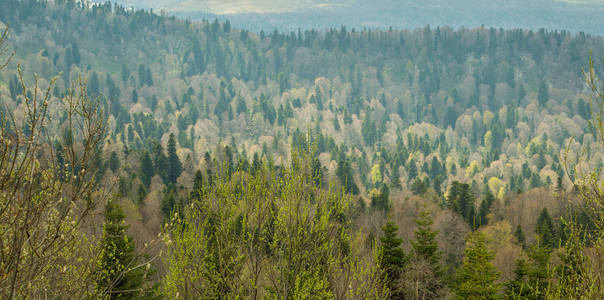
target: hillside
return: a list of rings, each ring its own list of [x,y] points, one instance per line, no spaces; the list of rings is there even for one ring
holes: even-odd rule
[[[16,55],[0,76],[0,113],[27,120],[32,89],[23,92],[16,66],[21,65],[27,87],[37,83],[40,91],[50,89],[49,103],[59,103],[76,79],[84,77],[90,101],[99,105],[108,130],[96,148],[90,148],[93,171],[90,180],[98,183],[119,202],[138,250],[171,223],[179,229],[165,244],[170,258],[156,265],[165,293],[173,296],[190,288],[179,285],[192,274],[200,276],[200,287],[216,279],[217,289],[199,289],[205,297],[228,295],[289,297],[289,291],[305,281],[323,295],[371,295],[381,288],[374,280],[380,266],[373,254],[378,241],[386,245],[387,226],[381,229],[386,220],[394,220],[405,240],[402,248],[410,254],[415,245],[409,242],[423,222],[421,211],[428,211],[438,238],[442,278],[461,270],[465,237],[472,231],[482,232],[497,242],[489,251],[497,254],[494,267],[502,272],[501,282],[514,279],[511,261],[531,254],[526,245],[538,244],[546,230],[550,249],[563,249],[567,228],[561,217],[586,213],[577,190],[580,177],[573,165],[600,171],[604,165],[604,145],[590,128],[592,91],[584,84],[590,54],[594,59],[594,75],[604,77],[604,42],[602,36],[558,30],[534,30],[475,27],[424,26],[417,29],[336,29],[257,32],[242,29],[227,21],[194,21],[106,4],[88,8],[72,1],[29,1],[7,0],[0,2],[0,21],[11,28],[7,45]],[[77,156],[61,145],[79,137],[66,128],[67,115],[61,106],[50,105],[47,112],[55,118],[45,124],[48,144],[61,158]],[[219,273],[185,273],[174,263],[207,264],[188,266]],[[357,290],[348,289],[340,274],[359,274],[349,281]],[[225,2],[203,2],[230,14]],[[197,249],[205,258],[188,260],[189,249]],[[503,2],[495,2],[484,7],[494,14]],[[316,1],[299,1],[301,11]],[[295,258],[309,269],[295,270]],[[252,266],[269,270],[253,276]],[[451,296],[442,280],[439,293]],[[25,137],[30,135],[28,122],[22,121]],[[48,169],[64,182],[65,173]],[[296,233],[300,244],[285,242]],[[591,230],[596,226],[583,219],[580,223]],[[91,236],[99,236],[99,229],[91,225]],[[329,15],[345,18],[344,9]],[[431,14],[451,4],[443,1]],[[276,273],[286,283],[270,281]],[[334,257],[315,263],[311,257]],[[444,15],[443,22],[459,25]],[[5,134],[12,137],[10,124]],[[209,239],[206,232],[218,232]]]

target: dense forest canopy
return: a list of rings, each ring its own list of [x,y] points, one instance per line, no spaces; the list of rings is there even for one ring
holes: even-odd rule
[[[26,269],[34,278],[38,267],[50,274],[65,274],[93,264],[87,271],[93,280],[64,285],[58,293],[80,289],[81,297],[137,290],[136,297],[253,297],[304,298],[314,294],[327,298],[401,297],[413,294],[411,298],[516,296],[570,293],[559,278],[546,271],[553,252],[570,260],[578,244],[601,251],[598,217],[586,186],[599,186],[600,176],[584,182],[585,169],[600,174],[604,163],[604,146],[598,124],[598,87],[593,78],[604,77],[604,40],[601,36],[567,31],[427,26],[413,30],[379,30],[346,28],[254,32],[217,20],[192,21],[109,3],[92,5],[70,0],[7,0],[0,2],[0,24],[10,30],[0,44],[15,54],[0,74],[0,111],[4,149],[0,157],[19,159],[45,176],[27,176],[30,183],[21,185],[16,172],[5,171],[6,184],[55,199],[44,204],[50,213],[40,220],[70,233],[82,231],[88,238],[76,235],[65,244],[80,251],[60,251],[56,264],[80,254],[87,259],[61,273],[48,264]],[[48,232],[41,232],[39,248],[28,246],[18,233],[29,234],[30,223],[24,222],[5,234],[29,254],[59,246]],[[19,290],[20,263],[2,263],[0,275],[9,274],[16,278],[7,286],[0,276],[0,296],[28,295],[27,289]],[[29,295],[37,295],[61,279],[43,279]],[[20,205],[4,192],[0,198],[17,213]],[[64,227],[62,221],[81,217],[83,227]],[[18,248],[1,245],[9,257],[21,258]],[[476,286],[475,269],[480,267],[488,281]],[[63,190],[73,194],[73,208],[65,208]],[[36,150],[28,151],[28,139],[36,142]]]

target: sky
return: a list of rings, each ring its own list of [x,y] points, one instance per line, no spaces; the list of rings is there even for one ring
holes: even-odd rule
[[[541,28],[563,30],[574,32],[582,31],[604,36],[604,0],[113,0],[120,3],[139,8],[149,8],[160,9],[177,16],[192,19],[229,19],[235,26],[255,31],[276,29],[285,31],[300,28],[337,28],[341,25],[358,28],[366,27],[385,28],[392,27],[412,29],[426,25],[437,26],[467,27],[471,28],[480,26],[510,28],[537,29]]]

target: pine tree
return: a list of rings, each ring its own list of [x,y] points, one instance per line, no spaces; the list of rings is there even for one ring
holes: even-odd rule
[[[381,244],[379,261],[379,265],[382,275],[382,279],[390,291],[391,299],[399,299],[403,296],[399,288],[398,283],[401,278],[406,260],[404,252],[401,246],[402,242],[402,239],[398,237],[398,227],[392,221],[388,221],[382,228],[384,235],[380,240]]]
[[[98,261],[98,268],[96,280],[97,288],[97,292],[103,295],[105,299],[136,299],[142,296],[142,292],[145,274],[143,269],[139,268],[137,269],[133,268],[138,264],[132,239],[126,233],[128,226],[124,224],[124,214],[117,203],[111,201],[106,205],[105,212],[105,221],[103,225],[103,234],[100,244],[101,249]]]
[[[457,271],[455,275],[455,280],[454,293],[458,299],[498,299],[499,295],[500,285],[496,283],[499,273],[493,265],[492,262],[494,255],[487,247],[487,239],[483,232],[477,231],[469,235],[462,266]]]
[[[168,183],[176,183],[176,181],[183,171],[181,163],[176,152],[176,143],[174,134],[170,134],[167,151],[168,151]]]

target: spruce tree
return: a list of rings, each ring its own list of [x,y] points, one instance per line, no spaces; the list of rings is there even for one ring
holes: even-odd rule
[[[551,248],[556,248],[557,244],[555,233],[552,220],[546,208],[544,208],[541,212],[537,220],[535,232],[540,239],[543,244]]]
[[[392,221],[388,221],[382,228],[384,236],[380,238],[381,244],[379,262],[379,266],[382,275],[382,279],[390,291],[391,299],[399,299],[403,296],[398,284],[401,278],[406,260],[404,252],[401,246],[402,242],[402,239],[398,237],[398,227]]]
[[[168,183],[176,183],[177,178],[180,176],[183,170],[182,165],[177,155],[176,150],[176,143],[174,134],[170,134],[167,151],[168,151]]]
[[[109,162],[109,167],[112,171],[114,173],[118,170],[119,166],[119,159],[116,152],[114,150],[112,153],[111,151]]]
[[[541,83],[538,90],[538,102],[539,106],[544,106],[547,102],[549,100],[549,96],[548,87],[546,83],[545,82],[541,82]]]
[[[469,185],[465,183],[453,182],[449,190],[449,195],[447,201],[449,207],[454,211],[461,215],[466,222],[471,226],[474,227],[479,224],[475,224],[475,218],[476,212],[474,204],[475,200]]]
[[[514,235],[516,239],[516,243],[523,248],[527,247],[526,246],[526,238],[524,233],[520,225],[517,225]]]
[[[438,245],[435,239],[439,231],[432,230],[433,221],[432,216],[428,211],[424,209],[420,213],[415,222],[417,226],[415,233],[415,240],[412,244],[414,259],[422,259],[426,261],[430,264],[431,271],[433,275],[431,282],[423,282],[424,286],[429,290],[431,297],[436,297],[443,286],[443,272],[440,261],[441,259],[441,254],[438,248]]]
[[[487,225],[488,221],[487,217],[491,207],[495,199],[494,195],[492,193],[489,188],[487,188],[485,197],[482,201],[479,208],[479,217],[478,224],[481,226]]]
[[[498,299],[499,295],[500,285],[496,283],[499,273],[493,265],[492,262],[494,255],[487,247],[487,239],[483,232],[476,231],[468,236],[467,246],[465,250],[465,256],[463,260],[463,265],[456,271],[455,278],[454,293],[458,299]]]
[[[157,173],[162,179],[164,182],[168,182],[168,159],[165,154],[163,148],[160,143],[156,142],[153,147],[153,166]]]
[[[142,158],[141,163],[141,179],[145,186],[149,187],[151,182],[151,180],[154,175],[154,170],[153,163],[150,156],[148,152],[145,152]]]
[[[528,262],[522,259],[516,260],[515,276],[514,280],[507,283],[506,296],[513,299],[546,299],[547,292],[549,291],[553,274],[550,268],[549,262],[551,251],[546,245],[541,244],[538,237],[537,243],[527,250]]]
[[[131,238],[126,234],[128,227],[124,222],[124,213],[116,202],[110,201],[105,208],[105,221],[103,225],[103,233],[100,245],[100,254],[98,260],[98,269],[96,278],[97,292],[102,295],[106,299],[136,299],[142,296],[142,292],[145,274],[143,269],[139,268],[134,268],[137,264],[137,259],[133,242]]]

